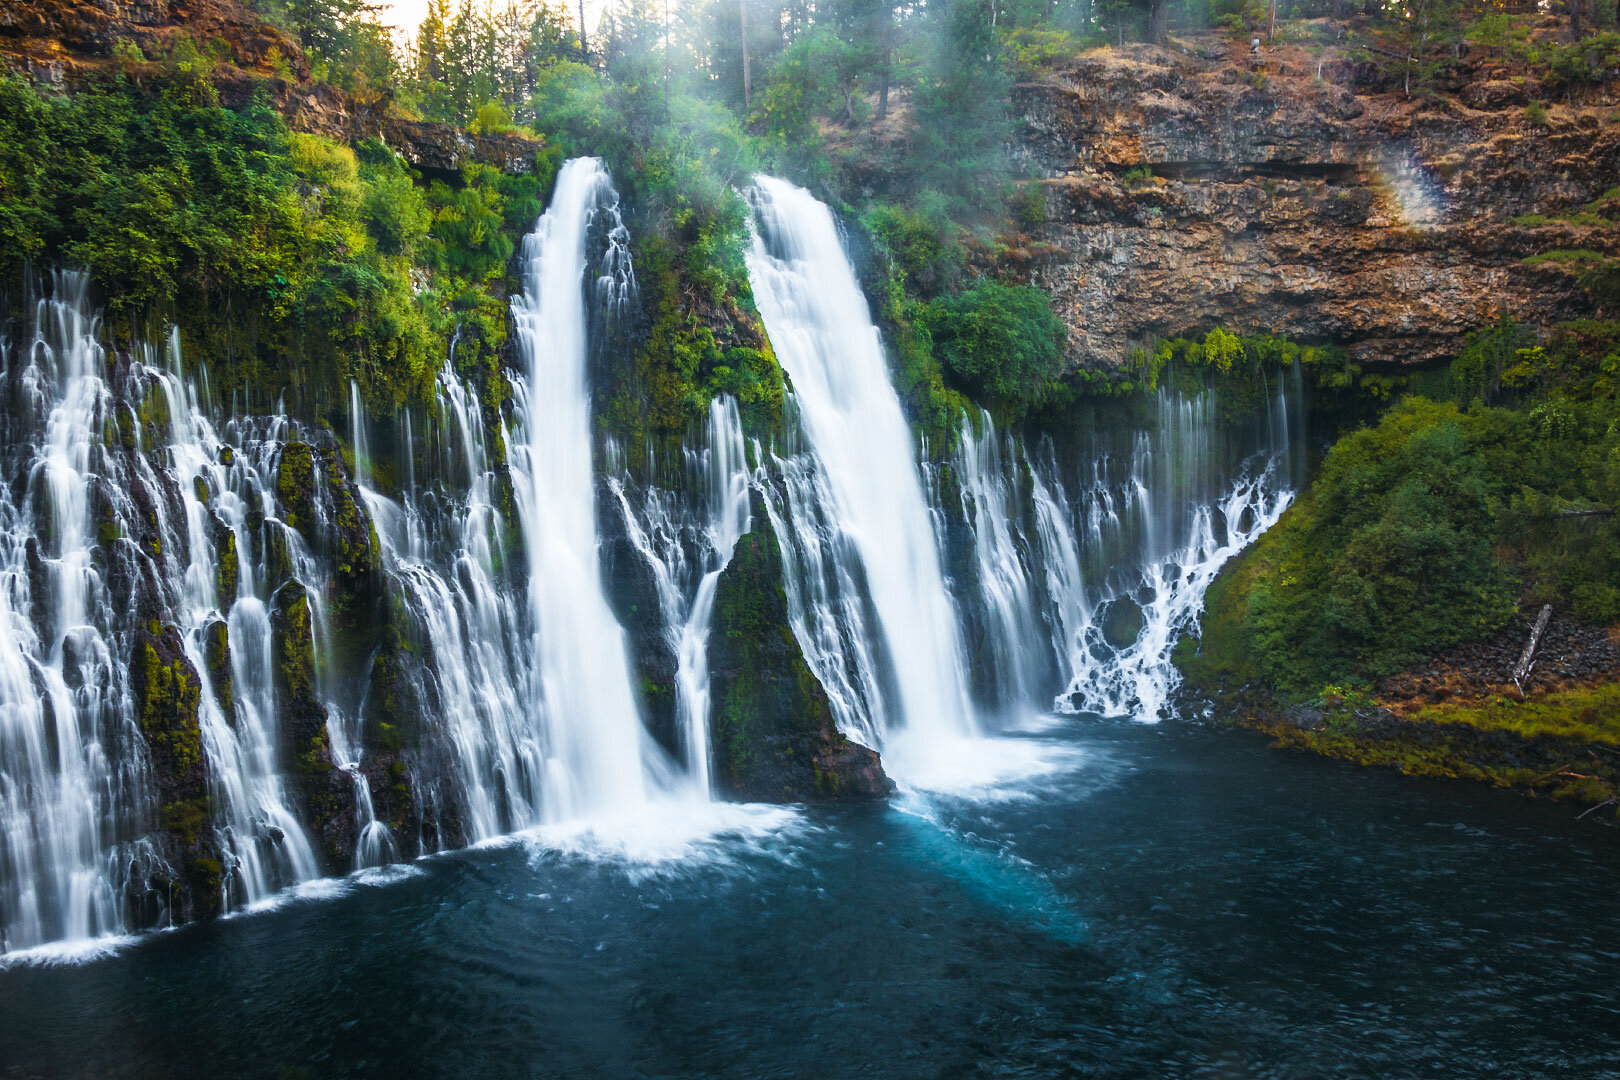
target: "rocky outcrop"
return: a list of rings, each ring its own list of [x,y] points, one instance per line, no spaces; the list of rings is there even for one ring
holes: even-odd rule
[[[1568,274],[1521,260],[1555,247],[1620,252],[1620,228],[1569,223],[1514,224],[1513,217],[1576,206],[1603,193],[1620,175],[1620,125],[1607,122],[1612,105],[1554,106],[1544,127],[1526,120],[1523,95],[1483,66],[1469,75],[1462,94],[1429,101],[1366,85],[1364,69],[1341,62],[1316,65],[1282,48],[1253,59],[1240,46],[1212,35],[1196,53],[1147,48],[1091,53],[1014,92],[1022,123],[1020,151],[1044,179],[1046,220],[1000,258],[1000,268],[1046,286],[1069,328],[1071,360],[1089,366],[1119,366],[1137,344],[1223,325],[1243,333],[1281,332],[1300,340],[1341,342],[1360,364],[1418,364],[1454,355],[1463,336],[1500,311],[1539,324],[1586,314],[1590,309]]]
[[[362,99],[328,83],[310,83],[310,67],[299,43],[243,3],[231,0],[0,0],[0,65],[60,87],[105,70],[123,70],[139,81],[177,59],[206,74],[225,106],[242,107],[266,93],[293,129],[321,134],[344,142],[376,136],[422,172],[450,176],[467,163],[485,164],[516,175],[531,172],[543,141],[518,134],[472,134],[449,124],[409,119],[395,114],[389,94]]]
[[[155,624],[137,629],[128,672],[138,723],[150,755],[150,763],[160,797],[159,825],[165,837],[169,865],[179,869],[180,881],[147,883],[148,889],[167,894],[169,905],[178,919],[217,913],[222,897],[223,866],[212,828],[212,808],[200,729],[201,677],[185,655],[179,632],[171,625]]]
[[[293,79],[307,79],[310,70],[299,45],[244,4],[226,0],[0,0],[0,63],[57,84],[112,63],[115,44],[127,41],[149,60],[170,56],[186,42],[212,57],[224,60],[244,70],[265,73],[280,72]]]
[[[722,796],[736,800],[776,802],[878,799],[893,790],[874,751],[851,742],[839,732],[824,689],[809,668],[789,625],[780,548],[771,528],[757,526],[738,541],[731,560],[718,581],[709,650],[712,699],[712,735],[715,790]],[[758,492],[752,495],[754,522],[770,520]]]
[[[303,811],[299,816],[318,843],[318,852],[328,872],[345,868],[357,840],[352,783],[333,761],[325,707],[317,692],[317,675],[313,620],[307,590],[299,581],[290,579],[272,597],[272,611],[274,682],[278,701],[281,741],[281,756]]]

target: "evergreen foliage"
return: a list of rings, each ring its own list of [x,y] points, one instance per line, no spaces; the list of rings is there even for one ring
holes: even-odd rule
[[[1587,323],[1567,325],[1540,344],[1509,322],[1476,333],[1453,369],[1453,388],[1469,409],[1412,396],[1396,404],[1377,424],[1355,431],[1335,443],[1308,491],[1209,593],[1210,614],[1198,657],[1182,659],[1202,681],[1262,679],[1279,690],[1299,692],[1386,676],[1451,645],[1479,638],[1498,627],[1521,605],[1554,603],[1590,623],[1620,620],[1620,532],[1614,512],[1620,492],[1620,404],[1614,377],[1620,370],[1620,324]],[[1478,404],[1505,388],[1516,398],[1516,408]]]

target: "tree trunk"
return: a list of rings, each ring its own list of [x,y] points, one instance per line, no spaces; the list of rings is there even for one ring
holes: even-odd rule
[[[584,63],[589,64],[589,51],[587,38],[585,8],[584,0],[579,0],[579,33],[582,57]]]
[[[748,44],[748,29],[746,13],[746,0],[739,0],[739,5],[743,87],[745,108],[751,108],[751,82],[750,59]]]
[[[1571,38],[1573,42],[1579,42],[1584,36],[1584,27],[1583,23],[1585,0],[1567,0]]]
[[[1513,671],[1512,676],[1514,684],[1524,698],[1524,682],[1533,667],[1533,659],[1535,651],[1546,628],[1552,612],[1552,604],[1546,604],[1542,608],[1533,626],[1528,643]]]
[[[1277,0],[1270,0],[1269,11],[1268,38],[1268,42],[1273,41],[1275,36],[1275,29],[1277,9]]]
[[[1168,0],[1152,0],[1150,8],[1149,31],[1149,41],[1155,45],[1164,46],[1168,44]]]
[[[881,66],[879,100],[877,115],[879,121],[886,119],[888,113],[891,73],[892,34],[893,14],[891,9],[886,7],[884,26],[882,32],[882,62]]]

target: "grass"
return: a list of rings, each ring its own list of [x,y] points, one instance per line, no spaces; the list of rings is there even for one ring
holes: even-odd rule
[[[1466,724],[1483,731],[1507,731],[1526,738],[1548,737],[1620,746],[1620,683],[1558,691],[1524,700],[1506,696],[1478,703],[1446,703],[1418,708],[1409,715],[1411,720],[1441,724]]]

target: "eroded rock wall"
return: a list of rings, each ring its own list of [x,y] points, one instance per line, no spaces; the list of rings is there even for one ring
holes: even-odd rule
[[[1362,364],[1413,364],[1454,356],[1463,336],[1500,311],[1541,325],[1590,313],[1571,276],[1553,268],[1523,264],[1525,257],[1558,247],[1620,252],[1620,229],[1567,223],[1514,224],[1513,217],[1575,207],[1602,194],[1620,178],[1620,130],[1614,106],[1599,95],[1579,106],[1555,103],[1545,126],[1526,120],[1529,88],[1480,63],[1457,93],[1429,99],[1367,85],[1367,70],[1338,60],[1312,66],[1300,50],[1249,51],[1213,36],[1202,53],[1140,48],[1092,53],[1014,91],[1021,122],[1019,148],[1047,191],[1045,219],[1000,264],[1050,289],[1069,330],[1072,362],[1115,367],[1154,337],[1203,332],[1218,323],[1242,333],[1282,332],[1301,340],[1340,342]]]

